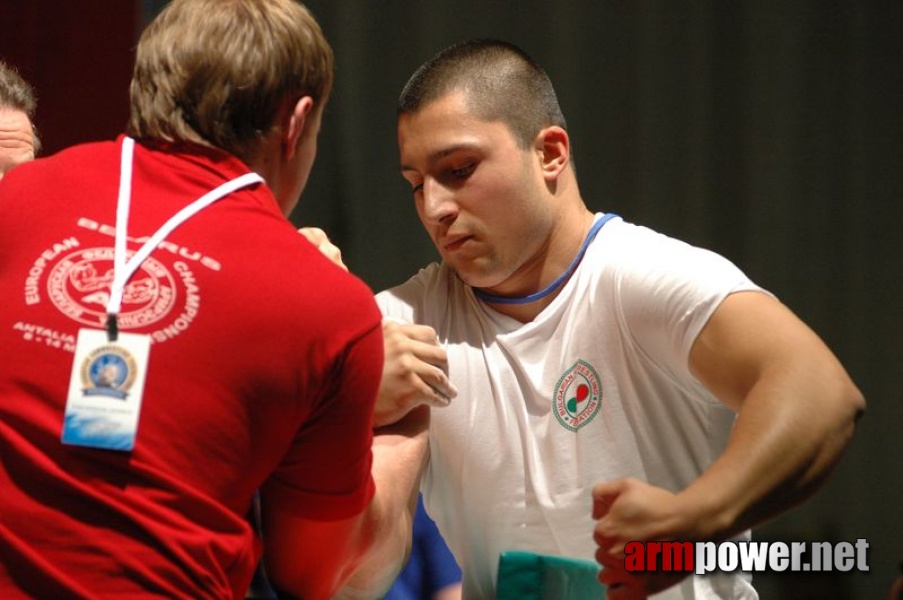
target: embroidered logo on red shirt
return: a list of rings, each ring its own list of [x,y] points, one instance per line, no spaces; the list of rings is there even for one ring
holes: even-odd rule
[[[66,255],[50,270],[47,281],[47,290],[49,299],[57,309],[71,318],[86,325],[99,326],[106,321],[106,308],[113,276],[113,248],[86,248]],[[124,330],[152,325],[168,315],[175,304],[175,279],[168,269],[155,259],[149,257],[139,268],[125,287],[119,323]]]
[[[121,330],[136,330],[149,335],[155,343],[168,341],[187,332],[200,310],[202,292],[194,270],[201,266],[213,271],[221,270],[218,261],[164,242],[158,250],[160,258],[147,257],[125,286],[118,323]],[[28,273],[24,287],[25,305],[32,306],[50,305],[73,321],[90,327],[103,328],[106,322],[106,310],[112,282],[114,248],[109,246],[84,247],[79,237],[71,236],[48,248],[37,257]],[[23,331],[23,339],[49,345],[70,352],[74,351],[74,335],[50,329],[36,315],[33,320],[18,322],[13,329]]]

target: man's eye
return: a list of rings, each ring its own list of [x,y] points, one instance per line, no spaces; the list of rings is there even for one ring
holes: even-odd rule
[[[457,178],[462,179],[467,177],[472,174],[476,167],[476,163],[471,163],[464,167],[457,169],[452,169],[452,174]]]
[[[414,185],[412,188],[412,192],[413,194],[417,194],[419,192],[423,189],[423,183],[419,183],[421,184]]]

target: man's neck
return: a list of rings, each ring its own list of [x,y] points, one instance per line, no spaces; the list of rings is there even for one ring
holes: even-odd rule
[[[566,285],[571,275],[567,277],[547,293],[543,292],[567,271],[578,257],[595,219],[594,214],[582,206],[580,212],[564,218],[560,224],[553,231],[543,263],[538,266],[542,271],[534,288],[522,297],[533,295],[541,296],[535,300],[526,302],[493,302],[490,297],[482,299],[497,312],[524,323],[532,321],[548,306],[554,301]]]

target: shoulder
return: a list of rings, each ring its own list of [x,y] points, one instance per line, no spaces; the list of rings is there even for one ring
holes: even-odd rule
[[[751,282],[742,270],[725,256],[646,227],[618,219],[607,225],[600,236],[600,242],[593,250],[594,259],[606,268],[616,289],[622,293],[638,287],[646,292],[655,291],[661,292],[673,287],[693,286],[718,289],[751,286]]]
[[[238,203],[199,223],[192,233],[196,244],[202,239],[213,256],[222,263],[221,273],[215,284],[219,291],[218,304],[227,305],[240,313],[254,312],[265,330],[280,338],[294,337],[299,340],[324,339],[341,332],[341,339],[357,338],[380,324],[380,317],[371,288],[358,277],[347,272],[333,263],[308,241],[282,216],[252,202]]]
[[[449,268],[438,263],[431,263],[403,283],[383,291],[377,294],[377,302],[384,315],[397,317],[409,321],[413,319],[413,314],[422,312],[428,307],[435,306],[437,302],[446,303],[456,287],[464,285],[457,279]]]
[[[286,253],[294,256],[294,262],[297,266],[294,292],[303,298],[306,304],[313,303],[317,304],[321,310],[330,312],[353,313],[347,316],[359,315],[367,320],[375,316],[378,320],[378,310],[375,303],[373,290],[359,277],[346,271],[335,264],[302,236],[289,227],[292,231],[283,234],[285,243],[288,247]]]
[[[679,255],[703,250],[679,239],[644,226],[620,219],[613,219],[602,231],[600,236],[601,246],[605,248],[607,254],[618,259],[622,264],[642,264],[660,260],[675,253]],[[612,251],[617,248],[617,252]]]

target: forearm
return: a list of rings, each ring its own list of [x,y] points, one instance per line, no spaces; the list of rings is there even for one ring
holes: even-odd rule
[[[739,414],[724,450],[698,477],[677,493],[631,478],[599,483],[593,490],[594,539],[598,546],[597,559],[605,568],[599,578],[612,590],[644,597],[678,583],[684,573],[633,573],[625,570],[624,547],[631,540],[721,541],[783,512],[810,497],[835,467],[852,435],[857,418],[864,409],[864,400],[836,358],[809,328],[773,298],[756,292],[736,293],[726,298],[697,338],[690,354],[690,371],[716,397]]]
[[[353,573],[336,598],[346,600],[380,597],[390,587],[405,564],[411,548],[412,529],[420,478],[428,456],[428,437],[429,409],[420,406],[396,424],[377,429],[374,434],[372,471],[376,487],[376,494],[366,514],[365,520],[374,541],[366,555],[359,561]]]
[[[780,373],[772,377],[764,377],[750,390],[735,424],[725,452],[695,481],[677,496],[682,506],[698,508],[688,533],[696,539],[724,539],[775,516],[804,501],[817,490],[834,468],[853,434],[856,420],[864,405],[860,394],[845,376],[829,377],[812,375]]]

